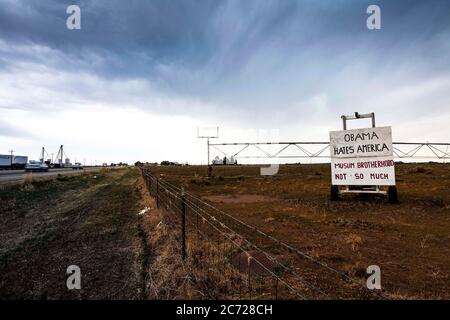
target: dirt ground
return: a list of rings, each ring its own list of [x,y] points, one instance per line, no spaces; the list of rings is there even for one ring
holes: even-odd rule
[[[229,297],[226,290],[232,271],[215,270],[215,264],[201,270],[191,269],[180,260],[179,238],[168,215],[159,211],[146,189],[137,169],[125,169],[88,173],[73,177],[60,176],[55,179],[33,181],[27,178],[25,184],[3,187],[0,192],[0,299],[172,299]],[[283,165],[276,176],[261,177],[257,166],[214,167],[213,177],[207,178],[207,168],[199,166],[173,167],[150,167],[151,171],[167,181],[180,186],[211,204],[361,282],[365,282],[367,265],[377,265],[381,267],[383,294],[389,298],[412,299],[450,299],[450,166],[446,164],[397,164],[396,169],[400,203],[392,206],[381,196],[349,196],[337,202],[329,201],[330,183],[329,165]],[[261,247],[292,267],[300,274],[328,293],[331,298],[355,298],[349,286],[338,286],[340,279],[330,278],[321,267],[305,264],[302,258],[279,251],[277,247],[261,242]],[[66,290],[66,268],[74,263],[82,269],[82,290]],[[235,255],[230,261],[237,270],[249,259],[245,256]],[[237,228],[247,239],[259,244],[258,234]],[[201,251],[206,247],[193,248]]]
[[[348,196],[337,202],[329,201],[330,183],[330,165],[283,165],[276,176],[264,177],[259,175],[259,167],[243,166],[213,167],[213,178],[207,178],[206,167],[151,167],[152,171],[171,183],[181,186],[219,208],[323,262],[364,283],[367,276],[366,269],[369,265],[377,265],[381,267],[383,294],[390,298],[411,299],[450,299],[450,164],[396,164],[396,175],[400,204],[389,204],[383,196]],[[314,277],[317,284],[332,294],[335,282],[318,276],[323,270],[318,267],[305,276]],[[257,240],[257,234],[247,233],[246,237],[253,241]]]
[[[56,179],[37,181],[29,180],[24,184],[2,188],[0,194],[0,299],[140,299],[145,297],[145,285],[142,271],[145,263],[145,243],[142,238],[138,213],[141,209],[139,192],[135,185],[140,173],[137,169],[122,169],[118,170],[103,170],[97,173],[87,173],[77,176],[60,176]],[[66,270],[69,265],[78,265],[81,270],[81,290],[66,290]]]

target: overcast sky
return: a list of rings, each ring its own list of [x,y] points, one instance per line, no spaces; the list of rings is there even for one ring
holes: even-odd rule
[[[259,140],[269,130],[278,130],[277,138],[284,141],[328,140],[328,131],[341,129],[340,115],[376,111],[378,126],[391,125],[395,141],[420,141],[447,142],[450,138],[450,1],[442,0],[421,1],[311,0],[238,0],[178,0],[122,1],[0,0],[0,153],[7,153],[10,149],[36,160],[42,146],[56,154],[59,145],[64,144],[71,161],[101,162],[169,160],[194,163],[206,162],[205,142],[196,138],[196,126],[220,126],[220,142]],[[66,7],[77,3],[81,9],[81,30],[67,30]],[[372,3],[381,7],[381,31],[366,28],[367,8]]]

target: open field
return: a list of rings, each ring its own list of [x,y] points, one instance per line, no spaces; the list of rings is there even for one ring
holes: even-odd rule
[[[144,184],[138,169],[129,168],[66,176],[42,180],[25,179],[24,183],[3,187],[0,191],[0,299],[181,299],[248,298],[246,288],[247,258],[228,248],[219,242],[210,244],[197,240],[194,229],[187,227],[189,257],[201,257],[199,265],[189,258],[184,264],[180,256],[180,240],[179,215],[168,214],[163,192],[159,211]],[[396,299],[450,299],[450,166],[442,164],[398,164],[397,171],[400,204],[387,204],[386,198],[349,196],[338,202],[329,201],[330,179],[329,165],[297,165],[281,166],[278,175],[265,177],[259,176],[259,166],[214,167],[212,178],[207,178],[206,166],[168,167],[149,167],[150,171],[164,181],[185,188],[187,192],[307,254],[363,284],[367,278],[366,269],[369,265],[381,266],[383,295]],[[326,296],[307,290],[288,275],[288,280],[308,298],[369,298],[337,276],[293,253],[284,251],[272,243],[264,240],[253,230],[246,229],[226,217],[217,215],[221,220],[236,231],[274,256],[324,292]],[[80,266],[82,274],[82,290],[66,290],[66,268],[73,264]],[[255,288],[250,298],[274,298],[263,284],[254,282]],[[232,279],[244,286],[234,293]],[[259,269],[250,264],[255,282]],[[222,263],[224,256],[232,263],[228,266]],[[294,298],[280,291],[278,297]],[[137,215],[144,207],[145,213]],[[173,209],[180,203],[175,201]],[[152,195],[156,192],[153,184]]]
[[[104,169],[99,172],[67,176],[63,176],[50,180],[27,181],[23,184],[1,188],[0,196],[0,299],[139,299],[143,297],[145,288],[142,270],[144,265],[144,249],[140,228],[139,218],[136,214],[139,210],[140,195],[135,185],[139,172],[135,169],[124,169],[114,170]],[[70,265],[79,265],[82,276],[82,289],[69,291],[66,287],[66,268]]]
[[[258,167],[244,166],[214,167],[212,178],[206,178],[206,167],[150,167],[151,172],[173,185],[184,186],[186,190],[213,205],[272,236],[289,244],[364,284],[367,277],[366,268],[370,265],[377,265],[381,267],[383,294],[389,298],[450,299],[450,166],[446,164],[398,164],[396,169],[400,203],[393,205],[387,203],[385,198],[372,196],[349,196],[338,202],[329,201],[330,181],[329,165],[311,165],[281,166],[280,172],[276,176],[260,177]],[[294,265],[298,264],[300,273],[332,297],[352,298],[356,296],[347,287],[340,284],[341,279],[327,276],[327,272],[315,265],[307,265],[301,258],[289,255],[282,257]],[[259,238],[256,233],[235,225],[235,230],[257,243]],[[276,247],[260,242],[264,250],[277,254]],[[223,220],[231,226],[231,221]]]

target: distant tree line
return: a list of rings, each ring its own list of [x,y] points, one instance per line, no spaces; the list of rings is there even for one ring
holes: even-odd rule
[[[165,160],[158,163],[157,162],[153,163],[145,162],[145,163],[138,161],[133,164],[138,167],[145,165],[152,165],[169,166],[179,166],[188,165],[188,163],[182,164],[175,162]]]

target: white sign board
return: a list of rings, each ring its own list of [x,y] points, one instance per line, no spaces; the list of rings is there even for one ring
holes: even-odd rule
[[[395,185],[395,175],[393,155],[392,136],[391,127],[378,127],[376,128],[369,128],[338,131],[330,131],[330,138],[331,166],[332,182],[333,185]]]

